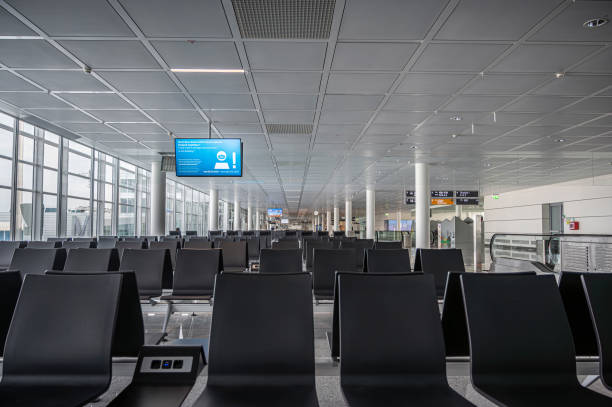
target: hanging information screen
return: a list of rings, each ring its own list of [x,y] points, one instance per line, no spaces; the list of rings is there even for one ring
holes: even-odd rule
[[[408,204],[415,204],[415,191],[411,190],[406,190],[405,193],[405,203]]]
[[[176,175],[180,177],[242,177],[242,146],[241,139],[197,139],[175,138],[175,144],[176,166]]]
[[[431,204],[432,206],[439,205],[452,205],[454,204],[454,200],[451,198],[432,198],[431,200]]]
[[[457,198],[455,199],[456,205],[479,205],[479,199],[477,198]]]
[[[431,193],[431,198],[451,198],[455,195],[453,195],[453,191],[436,191],[432,190]]]
[[[455,197],[460,198],[478,198],[479,196],[479,191],[455,191]]]

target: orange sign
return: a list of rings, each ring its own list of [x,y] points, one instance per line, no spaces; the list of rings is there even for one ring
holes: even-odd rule
[[[453,199],[437,198],[433,198],[435,199],[431,199],[431,205],[453,205],[454,203]]]

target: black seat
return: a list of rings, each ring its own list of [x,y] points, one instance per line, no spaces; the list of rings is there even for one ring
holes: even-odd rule
[[[122,279],[121,275],[100,274],[96,275],[29,275],[25,278],[5,347],[2,378],[0,385],[0,402],[5,406],[28,407],[78,407],[93,400],[106,391],[111,381],[111,354]]]
[[[156,242],[149,242],[149,249],[168,249],[170,252],[172,268],[174,269],[176,264],[176,252],[180,246],[180,241],[174,239],[170,240]],[[163,287],[166,288],[171,288],[169,287]]]
[[[29,241],[26,246],[26,247],[36,249],[44,249],[61,248],[62,246],[62,242],[60,241]]]
[[[305,239],[304,244],[303,256],[305,260],[306,266],[306,271],[311,271],[313,266],[313,258],[315,249],[333,249],[333,244],[329,240],[325,240]]]
[[[235,242],[226,240],[222,243],[223,263],[224,271],[229,271],[242,272],[246,270],[248,266],[248,262],[247,241],[239,241]]]
[[[172,273],[169,249],[124,249],[120,267],[120,271],[133,271],[135,274],[140,299],[149,299],[153,297],[158,297],[162,295],[162,291],[164,275],[170,276],[166,278],[172,278]]]
[[[119,270],[120,261],[117,249],[114,248],[108,249],[77,248],[68,250],[67,258],[64,267],[64,271],[115,271]]]
[[[115,243],[115,248],[117,249],[119,258],[121,259],[123,258],[123,254],[125,249],[145,249],[148,247],[145,241],[143,240],[138,240],[134,241],[119,241]]]
[[[177,254],[177,265],[174,273],[173,288],[172,295],[162,296],[161,300],[208,300],[212,297],[214,290],[215,276],[222,270],[223,266],[222,249],[180,249]]]
[[[456,272],[465,272],[465,266],[463,260],[461,249],[418,249],[415,260],[414,271],[421,271],[426,274],[433,274],[436,284],[436,291],[439,298],[443,297],[446,284],[446,279],[449,271]]]
[[[364,265],[364,271],[371,273],[405,273],[411,271],[410,260],[410,253],[408,249],[367,249]]]
[[[313,272],[313,289],[315,300],[329,300],[333,299],[335,279],[335,273],[338,271],[355,271],[355,254],[354,249],[314,249]]]
[[[597,337],[600,360],[600,376],[603,384],[608,390],[612,390],[612,320],[610,317],[610,311],[612,308],[612,273],[586,273],[581,277],[589,306],[590,314],[592,321],[597,333]]]
[[[340,321],[340,382],[347,404],[352,407],[403,406],[474,406],[449,387],[446,375],[444,344],[435,291],[433,276],[411,273],[389,274],[349,273],[338,276]]]
[[[442,324],[444,335],[446,354],[448,356],[469,356],[469,337],[467,323],[466,321],[460,277],[464,273],[456,272],[449,272],[447,277],[442,310]],[[535,272],[515,272],[513,273],[496,273],[496,275],[506,274],[519,275],[523,274],[530,275],[535,275]]]
[[[6,268],[10,265],[15,249],[22,248],[26,247],[26,242],[20,241],[0,241],[0,268]]]
[[[211,249],[212,247],[212,242],[208,240],[200,239],[191,239],[187,241],[185,241],[184,248],[187,249]]]
[[[223,407],[230,406],[253,407],[318,407],[315,384],[313,308],[310,291],[312,284],[310,276],[305,273],[283,275],[224,272],[217,276],[210,342],[208,377],[207,385],[199,399],[194,403],[194,407]],[[249,338],[249,344],[245,347],[244,338]]]
[[[581,276],[588,273],[572,272],[561,272],[559,282],[559,289],[569,323],[572,333],[577,356],[596,356],[599,354],[595,330],[592,322],[588,303],[582,283]]]
[[[69,237],[49,237],[48,236],[47,241],[51,242],[55,242],[57,241],[61,242],[70,241],[73,239]]]
[[[335,274],[334,288],[334,292],[332,318],[332,330],[325,333],[327,337],[331,353],[331,357],[334,359],[338,359],[340,355],[340,339],[339,304],[338,283],[338,279],[340,275],[346,274],[357,273],[362,273],[358,271],[357,272],[343,271],[337,271]]]
[[[296,239],[280,239],[280,240],[273,242],[272,243],[272,249],[279,249],[283,250],[290,249],[298,249],[299,247],[299,241]]]
[[[21,249],[16,249],[8,270],[19,271],[22,278],[23,278],[28,274],[44,274],[46,270],[63,270],[66,260],[66,249],[62,248],[54,249],[38,249],[25,248]]]
[[[302,251],[299,249],[262,249],[260,256],[260,266],[259,273],[273,273],[277,274],[282,273],[297,273],[302,272]]]
[[[62,247],[66,249],[88,248],[95,248],[97,243],[97,242],[91,240],[89,241],[66,241],[62,242]]]
[[[255,261],[259,260],[260,254],[260,242],[259,238],[255,237],[248,237],[246,238],[248,257],[249,261]]]
[[[365,257],[366,250],[371,250],[374,246],[374,239],[357,239],[353,240],[345,239],[341,239],[340,242],[339,248],[344,249],[355,249],[356,269],[358,271],[362,271],[364,267]]]
[[[98,238],[97,243],[97,248],[105,249],[114,248],[115,248],[116,243],[118,242],[118,238],[114,237],[102,236]]]
[[[375,244],[374,248],[378,250],[389,249],[402,249],[402,242],[400,241],[377,241]]]
[[[496,404],[525,407],[538,406],[611,406],[612,399],[582,387],[577,379],[575,352],[571,331],[555,279],[553,275],[506,275],[465,273],[460,276],[462,287],[470,340],[472,384],[477,391]]]
[[[19,294],[21,286],[21,277],[18,271],[12,272],[1,272],[0,275],[0,355],[2,355],[4,351],[4,346]]]

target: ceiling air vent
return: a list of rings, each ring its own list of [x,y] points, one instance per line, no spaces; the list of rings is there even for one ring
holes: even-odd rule
[[[335,0],[232,0],[234,10],[242,38],[265,39],[329,39],[335,4]]]
[[[311,134],[313,130],[313,124],[266,124],[266,127],[268,134]]]

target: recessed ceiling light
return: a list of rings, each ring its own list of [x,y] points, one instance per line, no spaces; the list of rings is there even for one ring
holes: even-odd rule
[[[245,69],[209,69],[189,68],[175,68],[171,69],[172,72],[183,73],[245,73]]]
[[[452,134],[451,137],[452,138],[454,139],[457,138],[457,134]]]
[[[560,143],[566,142],[565,141],[565,139],[561,138],[557,139],[556,138],[555,142]]]
[[[586,21],[583,23],[583,27],[590,29],[593,29],[598,28],[608,23],[609,21],[610,20],[606,17],[599,17],[601,18],[596,18],[590,19]]]
[[[563,78],[565,74],[561,72],[557,72],[556,74],[555,72],[555,77],[558,79]]]
[[[449,119],[453,121],[461,121],[462,119],[462,117],[457,115],[453,116],[452,115]]]

